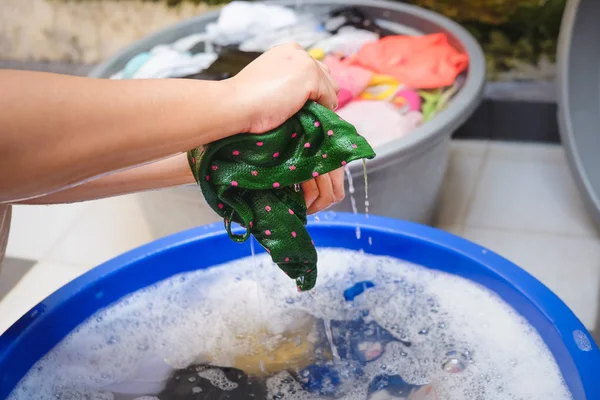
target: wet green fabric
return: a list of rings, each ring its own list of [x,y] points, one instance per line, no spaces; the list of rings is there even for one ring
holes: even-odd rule
[[[365,139],[358,134],[355,128],[329,109],[310,101],[300,111],[278,128],[261,135],[242,133],[187,152],[188,161],[205,198],[211,208],[223,218],[230,237],[237,242],[244,242],[252,234],[271,256],[274,262],[291,278],[295,280],[299,291],[311,290],[315,285],[317,277],[317,254],[313,243],[305,227],[307,220],[307,209],[299,184],[342,167],[354,160],[374,157],[375,153]],[[246,227],[246,231],[242,236],[231,232],[232,221]]]

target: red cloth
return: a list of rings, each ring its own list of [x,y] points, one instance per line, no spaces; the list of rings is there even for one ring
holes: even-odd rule
[[[358,53],[345,61],[351,65],[362,66],[383,75],[391,75],[404,84],[412,88],[429,89],[448,86],[452,85],[459,74],[468,67],[468,55],[458,51],[448,43],[447,34],[441,33],[422,36],[405,36],[401,35],[385,37],[376,42],[365,44]]]

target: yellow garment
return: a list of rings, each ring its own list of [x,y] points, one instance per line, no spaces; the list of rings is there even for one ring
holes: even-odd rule
[[[368,88],[364,92],[359,95],[359,98],[363,100],[388,100],[394,97],[400,87],[400,83],[394,78],[390,76],[383,75],[379,75],[375,74],[371,80]]]
[[[276,328],[277,332],[271,332],[269,328],[262,325],[250,330],[239,331],[235,334],[235,340],[225,348],[214,348],[209,357],[209,363],[223,367],[231,367],[239,369],[251,376],[265,377],[273,375],[285,370],[292,369],[299,370],[307,367],[315,362],[315,341],[318,336],[317,321],[312,315],[300,311],[284,329]],[[331,354],[320,354],[320,358],[331,359]]]
[[[324,59],[326,55],[325,51],[323,49],[319,48],[313,48],[308,51],[308,52],[311,56],[313,58],[316,60],[320,61]]]
[[[235,359],[233,367],[242,370],[251,376],[266,376],[273,375],[285,370],[290,369],[300,370],[307,367],[313,363],[315,358],[314,345],[308,339],[309,332],[299,332],[297,335],[291,336],[287,333],[272,349],[269,344],[257,339],[257,336],[249,338],[249,345],[248,354],[238,355]]]

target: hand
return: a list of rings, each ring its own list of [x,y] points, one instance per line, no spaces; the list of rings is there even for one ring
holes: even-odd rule
[[[341,168],[327,174],[321,175],[314,179],[303,183],[302,187],[309,214],[313,214],[324,210],[337,203],[341,202],[345,198],[344,181],[344,170]]]
[[[272,48],[250,64],[234,77],[223,82],[227,88],[227,92],[243,120],[244,128],[241,132],[264,133],[279,126],[300,110],[308,100],[313,100],[328,108],[333,109],[337,108],[337,93],[340,89],[330,75],[327,67],[314,59],[298,44],[286,44]]]

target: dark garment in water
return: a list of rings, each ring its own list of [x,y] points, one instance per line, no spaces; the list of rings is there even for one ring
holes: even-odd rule
[[[325,29],[331,33],[336,34],[342,27],[351,26],[358,29],[367,30],[376,33],[382,37],[386,36],[395,35],[395,33],[390,30],[380,27],[374,20],[367,17],[360,9],[353,7],[349,8],[345,8],[334,11],[330,14],[330,18],[325,22]]]
[[[183,370],[179,370],[173,373],[168,382],[165,388],[157,397],[161,400],[261,400],[267,398],[267,391],[266,382],[262,379],[250,377],[240,370],[232,368],[223,368],[211,366],[192,366]],[[209,375],[214,375],[212,381],[204,377]]]
[[[189,79],[212,80],[223,80],[233,77],[249,64],[261,55],[263,53],[257,52],[245,52],[227,47],[222,50],[217,60],[208,68],[197,74],[195,74],[183,77]]]

